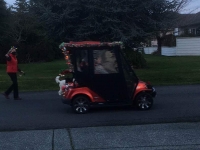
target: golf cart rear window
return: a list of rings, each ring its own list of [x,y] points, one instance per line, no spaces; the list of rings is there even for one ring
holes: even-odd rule
[[[94,73],[97,74],[106,74],[119,73],[118,70],[117,62],[116,61],[116,57],[114,53],[110,50],[106,50],[106,49],[104,50],[95,50],[93,51],[94,65]]]

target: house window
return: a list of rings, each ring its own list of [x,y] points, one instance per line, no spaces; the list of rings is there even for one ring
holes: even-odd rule
[[[196,29],[190,29],[192,30],[192,34],[196,35]]]
[[[196,29],[196,35],[200,36],[200,27]]]
[[[196,29],[192,28],[193,29],[189,29],[189,33],[195,35],[196,35]]]

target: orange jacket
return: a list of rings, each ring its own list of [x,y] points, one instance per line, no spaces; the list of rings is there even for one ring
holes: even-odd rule
[[[7,61],[7,73],[17,73],[18,71],[18,62],[16,56],[12,54],[9,54],[9,55],[11,59],[10,61]]]

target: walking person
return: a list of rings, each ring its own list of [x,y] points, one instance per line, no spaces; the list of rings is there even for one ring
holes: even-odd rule
[[[14,100],[21,100],[20,96],[19,98],[18,88],[17,73],[20,72],[21,74],[25,73],[18,68],[18,63],[16,55],[16,48],[14,47],[12,47],[5,56],[6,56],[7,64],[7,69],[6,71],[9,76],[10,76],[12,83],[12,84],[3,94],[7,100],[8,98],[9,100],[9,94],[13,91],[14,96]]]

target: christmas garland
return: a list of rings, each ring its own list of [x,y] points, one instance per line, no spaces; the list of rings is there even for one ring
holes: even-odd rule
[[[62,51],[64,47],[65,48],[70,47],[68,48],[73,47],[94,47],[107,46],[111,46],[109,47],[116,46],[121,46],[124,44],[120,41],[115,41],[117,42],[105,42],[93,43],[95,44],[88,42],[89,43],[85,42],[84,43],[83,45],[81,42],[73,43],[66,43],[64,42],[59,45],[59,47]]]

